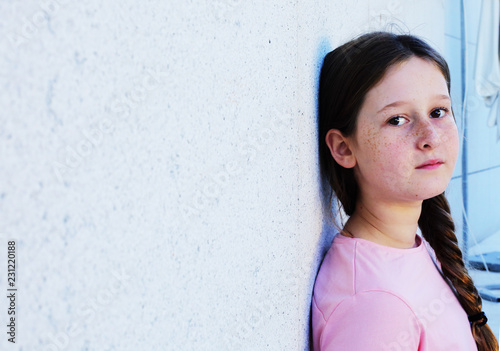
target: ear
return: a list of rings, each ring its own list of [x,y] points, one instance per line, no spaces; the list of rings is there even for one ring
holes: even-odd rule
[[[328,147],[330,151],[332,156],[339,165],[345,168],[353,168],[356,164],[356,159],[349,145],[348,139],[337,129],[330,129],[327,133],[325,140]]]

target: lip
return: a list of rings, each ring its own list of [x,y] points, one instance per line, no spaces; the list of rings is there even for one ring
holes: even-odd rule
[[[431,159],[433,160],[429,160],[417,167],[415,168],[420,169],[426,169],[430,170],[435,169],[442,165],[444,162],[440,159]]]

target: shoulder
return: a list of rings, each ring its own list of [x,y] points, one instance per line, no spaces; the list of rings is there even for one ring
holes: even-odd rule
[[[333,319],[337,316],[342,316],[348,318],[360,316],[368,318],[384,320],[386,316],[397,317],[401,315],[408,316],[416,316],[410,304],[402,297],[398,294],[392,291],[379,289],[372,289],[359,292],[341,301],[328,317],[326,321]]]
[[[316,281],[324,282],[323,281],[339,280],[338,274],[344,272],[347,274],[353,274],[352,270],[355,259],[356,245],[355,241],[351,241],[350,238],[345,238],[338,233],[334,238],[332,243],[321,263]]]
[[[434,250],[428,241],[424,238],[422,237],[423,242],[426,249],[433,262],[437,267],[439,271],[442,271],[441,264],[437,258],[437,256]]]
[[[315,341],[318,350],[328,350],[332,347],[344,350],[360,350],[364,349],[377,350],[391,349],[391,348],[410,350],[417,350],[421,331],[421,326],[411,306],[401,297],[391,291],[377,290],[369,290],[360,292],[341,301],[329,315],[324,317],[324,322],[321,328],[321,332],[315,335],[320,339]]]
[[[334,242],[323,259],[316,278],[314,286],[314,295],[316,303],[324,313],[330,313],[332,308],[338,304],[343,299],[354,294],[355,278],[354,262],[355,258],[354,250],[354,246],[344,244],[340,244],[334,238]]]

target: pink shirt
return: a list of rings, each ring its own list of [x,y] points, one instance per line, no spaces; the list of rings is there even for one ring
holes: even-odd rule
[[[312,305],[313,342],[315,351],[328,351],[332,350],[347,351],[409,350],[430,351],[442,350],[467,351],[477,351],[466,314],[449,286],[444,280],[429,253],[435,257],[430,245],[420,236],[416,234],[416,247],[408,249],[392,248],[363,239],[346,237],[337,233],[320,269],[315,283]]]

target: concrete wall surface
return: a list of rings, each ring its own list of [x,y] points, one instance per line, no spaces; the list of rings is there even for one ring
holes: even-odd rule
[[[334,232],[326,220],[318,170],[316,138],[316,99],[318,74],[323,54],[356,35],[374,29],[402,30],[425,37],[439,50],[445,50],[445,1],[256,1],[226,0],[204,1],[96,1],[0,1],[0,151],[0,288],[6,295],[8,242],[14,239],[16,256],[15,345],[7,340],[9,298],[0,299],[1,350],[308,350],[309,306],[316,270]]]

